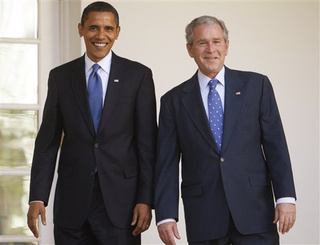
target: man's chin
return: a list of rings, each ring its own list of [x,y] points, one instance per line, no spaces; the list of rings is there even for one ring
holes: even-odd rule
[[[102,59],[107,56],[110,51],[110,50],[101,52],[96,52],[92,54],[91,55],[91,56],[88,55],[91,60],[95,62],[97,62],[101,60]]]

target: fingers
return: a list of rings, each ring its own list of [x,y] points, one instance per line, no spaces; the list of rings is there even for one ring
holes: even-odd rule
[[[44,204],[40,202],[36,202],[30,204],[27,216],[27,222],[29,228],[37,239],[39,236],[37,225],[38,216],[40,215],[41,217],[41,221],[43,225],[46,225],[46,217]]]
[[[284,216],[284,217],[279,219],[279,232],[283,234],[287,233],[293,226],[295,222],[295,216]]]
[[[131,224],[132,226],[136,225],[136,226],[133,232],[133,235],[136,236],[147,230],[149,228],[152,218],[151,209],[149,205],[143,204],[137,204],[134,210],[132,222]]]
[[[165,223],[158,226],[158,232],[161,239],[164,244],[169,245],[176,245],[174,237],[175,238],[180,239],[180,237],[177,226],[176,222],[167,222],[169,223]]]
[[[39,237],[38,230],[36,225],[37,221],[37,218],[33,218],[35,217],[29,215],[29,212],[28,214],[28,221],[27,219],[29,229],[30,229],[34,236],[37,238]]]
[[[279,222],[279,232],[283,234],[287,233],[293,226],[295,222],[296,218],[296,208],[294,204],[290,204],[284,203],[283,204],[279,204],[276,206],[274,223]]]

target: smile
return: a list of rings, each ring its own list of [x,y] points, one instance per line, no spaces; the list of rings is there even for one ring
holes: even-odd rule
[[[219,58],[217,57],[205,57],[205,59],[210,61],[211,60],[215,60]]]
[[[98,47],[102,47],[106,46],[106,43],[93,43],[94,45]]]

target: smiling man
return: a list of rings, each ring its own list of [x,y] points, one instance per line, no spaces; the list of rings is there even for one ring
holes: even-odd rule
[[[61,146],[58,164],[58,175],[54,205],[54,230],[55,244],[141,244],[141,233],[149,228],[151,220],[151,206],[153,206],[153,171],[155,162],[156,140],[156,107],[154,85],[151,70],[142,64],[117,56],[111,50],[120,33],[119,18],[116,8],[105,2],[94,2],[84,9],[78,29],[80,37],[83,37],[86,47],[84,56],[55,68],[49,73],[48,92],[41,126],[36,140],[31,175],[28,221],[28,225],[35,236],[39,236],[37,225],[38,218],[40,214],[42,223],[46,223],[45,205],[47,205],[55,169],[58,150]]]
[[[182,173],[181,194],[183,200],[187,234],[189,245],[275,245],[280,243],[276,223],[279,223],[279,231],[286,234],[295,223],[295,190],[289,155],[281,121],[271,83],[265,75],[229,69],[224,65],[229,46],[228,31],[223,21],[211,16],[202,16],[193,20],[186,28],[187,51],[199,67],[193,77],[169,91],[161,99],[159,123],[157,160],[155,170],[155,209],[159,235],[163,242],[168,245],[175,245],[175,238],[180,238],[176,223],[178,219],[179,183],[179,162],[181,157],[181,169]]]

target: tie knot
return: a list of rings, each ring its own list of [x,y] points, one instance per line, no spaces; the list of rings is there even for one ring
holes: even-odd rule
[[[208,84],[209,84],[210,89],[215,89],[219,81],[217,79],[214,79],[210,80]]]
[[[100,65],[96,64],[95,64],[92,66],[93,70],[92,72],[94,73],[98,72],[97,71],[100,67]]]

